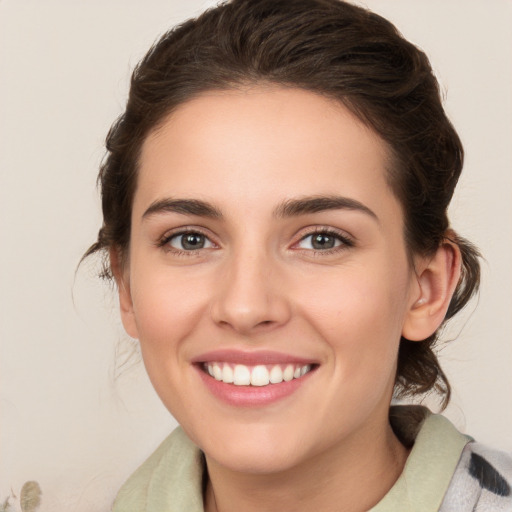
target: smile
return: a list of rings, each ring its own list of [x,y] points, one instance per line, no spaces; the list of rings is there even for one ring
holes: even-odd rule
[[[232,384],[236,386],[250,386],[261,387],[299,379],[311,371],[313,365],[309,364],[281,364],[265,365],[263,364],[255,365],[233,364],[225,362],[209,362],[203,364],[203,370],[216,380],[228,384]]]

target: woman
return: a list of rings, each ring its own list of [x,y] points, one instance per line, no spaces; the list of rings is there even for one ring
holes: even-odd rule
[[[121,489],[113,510],[366,510],[473,510],[476,505],[505,511],[511,508],[510,461],[492,453],[456,431],[446,420],[418,407],[389,408],[392,396],[409,396],[436,390],[447,403],[451,389],[433,351],[440,327],[466,304],[479,286],[478,252],[450,228],[446,211],[462,168],[463,152],[460,141],[442,108],[437,84],[425,55],[401,37],[389,21],[339,0],[239,1],[222,5],[166,34],[135,69],[126,111],[112,128],[107,140],[108,156],[101,170],[104,223],[88,255],[101,250],[108,255],[104,273],[117,281],[123,323],[129,335],[140,340],[144,362],[156,392],[183,428],[176,430]]]

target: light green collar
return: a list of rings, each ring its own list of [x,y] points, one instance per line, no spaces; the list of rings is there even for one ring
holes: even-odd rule
[[[391,410],[392,423],[399,436],[415,438],[414,444],[403,471],[396,483],[384,497],[370,512],[437,512],[440,506],[464,447],[471,439],[459,433],[451,423],[442,416],[431,414],[427,409],[413,406],[402,406]],[[204,456],[190,440],[179,426],[159,447],[147,461],[134,473],[121,489],[115,501],[112,512],[203,512],[203,490]]]
[[[377,505],[368,512],[438,512],[464,447],[472,439],[460,433],[444,416],[431,414],[427,409],[413,406],[402,406],[397,408],[406,413],[402,415],[406,418],[408,408],[411,412],[423,414],[423,420],[418,425],[418,432],[403,471],[396,483]]]
[[[179,426],[164,441],[157,449],[128,480],[119,491],[113,507],[112,512],[203,512],[202,484],[204,468],[204,458],[200,450],[193,444]]]

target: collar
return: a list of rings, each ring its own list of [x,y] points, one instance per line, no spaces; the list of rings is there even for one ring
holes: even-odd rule
[[[418,406],[393,406],[390,410],[390,420],[395,433],[405,445],[413,445],[402,474],[387,494],[370,512],[437,512],[441,504],[464,447],[472,439],[463,435],[443,416],[432,414],[426,408]],[[203,478],[205,467],[204,456],[179,426],[128,480],[121,489],[115,501],[112,512],[203,512]]]

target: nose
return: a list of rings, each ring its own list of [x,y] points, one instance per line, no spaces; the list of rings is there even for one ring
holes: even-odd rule
[[[213,321],[223,328],[229,328],[241,334],[248,334],[270,330],[279,326],[286,324],[290,317],[291,311],[284,284],[283,276],[279,269],[279,264],[261,250],[258,254],[247,249],[231,256],[225,263],[224,272],[220,272],[217,281],[219,285],[212,305],[211,312]]]

